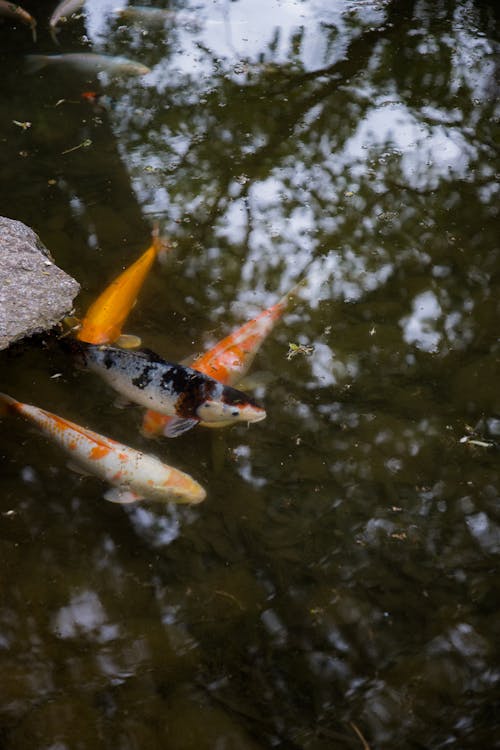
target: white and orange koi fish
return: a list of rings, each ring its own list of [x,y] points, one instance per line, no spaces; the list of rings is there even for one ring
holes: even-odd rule
[[[96,476],[114,486],[104,494],[107,500],[119,503],[128,503],[143,499],[195,504],[203,501],[206,496],[205,490],[189,475],[165,464],[155,457],[148,455],[69,421],[50,412],[29,404],[20,402],[5,394],[0,393],[0,409],[6,412],[18,413],[35,424],[41,431],[53,439],[71,458],[77,466],[87,472]]]
[[[240,381],[248,371],[261,345],[285,312],[297,291],[304,282],[303,280],[297,284],[275,304],[268,308],[223,339],[205,353],[196,358],[190,365],[191,368],[211,377],[226,385],[232,386]],[[143,419],[142,430],[145,436],[150,437],[161,434],[170,436],[168,430],[171,418],[149,409],[145,414]],[[217,427],[228,426],[230,421],[209,423],[202,420],[203,426]]]

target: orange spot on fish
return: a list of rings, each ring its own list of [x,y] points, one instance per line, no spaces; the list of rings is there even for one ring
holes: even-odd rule
[[[77,444],[76,440],[72,440],[69,444],[68,446],[71,451],[72,451],[76,450],[77,446]]]
[[[57,430],[64,431],[70,428],[70,424],[65,420],[59,416],[47,413],[50,415],[52,423]]]
[[[98,460],[108,455],[111,449],[103,445],[95,445],[90,452],[89,457],[93,460]]]

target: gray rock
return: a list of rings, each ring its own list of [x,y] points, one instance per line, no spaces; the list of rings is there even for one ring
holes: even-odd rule
[[[72,303],[81,288],[77,282],[54,264],[52,257],[39,238],[29,227],[18,221],[0,217],[0,351],[19,339],[48,330],[58,323],[72,308]]]

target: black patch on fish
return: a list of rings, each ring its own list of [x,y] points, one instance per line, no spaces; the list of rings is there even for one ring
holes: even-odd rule
[[[204,379],[201,373],[196,373],[195,371],[185,367],[174,364],[170,364],[168,370],[165,371],[162,376],[162,384],[167,388],[169,388],[180,394],[195,383],[199,383],[201,385],[205,385]]]
[[[182,417],[199,419],[196,414],[197,408],[202,404],[205,399],[204,393],[206,389],[197,384],[192,383],[187,385],[176,400],[175,407],[177,415]]]
[[[251,405],[259,408],[263,408],[259,403],[245,393],[229,386],[225,386],[221,396],[221,401],[226,404],[238,406],[241,405]]]
[[[110,351],[106,351],[104,356],[103,359],[103,364],[105,368],[109,370],[113,367],[114,363],[114,359],[112,354]]]
[[[175,405],[177,415],[186,418],[196,418],[196,410],[212,391],[215,385],[201,373],[186,367],[172,364],[167,372],[163,373],[162,384],[166,389],[174,391],[178,396]]]
[[[136,387],[142,390],[148,386],[151,382],[153,380],[155,368],[151,366],[145,366],[140,375],[132,379],[132,384]]]

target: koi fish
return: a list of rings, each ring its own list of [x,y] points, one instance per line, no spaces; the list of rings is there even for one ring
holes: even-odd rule
[[[121,21],[144,27],[156,28],[163,27],[168,23],[175,23],[179,26],[188,26],[199,30],[201,26],[200,18],[196,11],[184,11],[156,8],[148,6],[130,5],[126,7],[118,7],[112,11]],[[203,24],[210,26],[218,26],[225,23],[224,19],[219,20],[211,19],[203,19]],[[245,23],[244,21],[234,21],[233,19],[232,24],[239,25]]]
[[[126,7],[113,9],[113,13],[123,21],[130,21],[145,26],[156,27],[163,26],[168,22],[172,22],[178,18],[178,12],[172,10],[141,6],[130,6]]]
[[[246,394],[223,384],[205,374],[183,365],[166,361],[148,349],[129,351],[110,346],[89,344],[82,341],[61,339],[61,343],[75,353],[85,366],[98,374],[112,387],[128,400],[176,418],[169,423],[167,430],[168,436],[175,437],[192,428],[200,421],[232,423],[243,421],[256,422],[265,418],[266,411]]]
[[[100,72],[105,72],[111,75],[130,75],[134,76],[145,75],[151,71],[148,67],[138,62],[119,56],[111,56],[92,53],[68,53],[57,55],[26,55],[27,65],[25,70],[29,73],[35,73],[47,66],[57,66],[61,65],[71,67],[87,74],[94,75]]]
[[[205,353],[196,358],[190,365],[193,369],[212,377],[226,385],[233,385],[242,379],[249,369],[262,343],[285,312],[291,300],[304,282],[302,281],[296,285],[276,303],[223,339]],[[144,415],[142,427],[143,432],[148,438],[168,431],[169,417],[149,409]],[[203,426],[223,427],[230,423],[221,422],[208,424],[204,422]]]
[[[77,339],[93,344],[114,343],[121,335],[122,327],[130,311],[134,305],[139,292],[150,269],[159,252],[167,248],[166,241],[160,237],[158,227],[153,230],[152,244],[139,258],[113,281],[102,293],[89,308],[82,322],[82,326],[77,334]]]
[[[32,405],[20,402],[5,394],[0,393],[0,406],[4,412],[18,413],[33,423],[44,433],[51,438],[68,454],[78,467],[104,480],[114,486],[104,494],[107,500],[119,503],[128,503],[143,499],[184,503],[199,503],[205,499],[206,493],[202,486],[187,474],[163,463],[155,457],[146,454],[78,425],[50,412]]]
[[[57,27],[60,23],[65,22],[84,5],[85,0],[62,0],[56,7],[49,20],[50,34],[54,42],[58,43],[56,35],[59,30]]]
[[[32,34],[33,41],[36,42],[37,37],[36,30],[37,23],[35,18],[27,11],[19,5],[5,0],[0,0],[0,16],[14,21],[18,21],[30,27]]]

